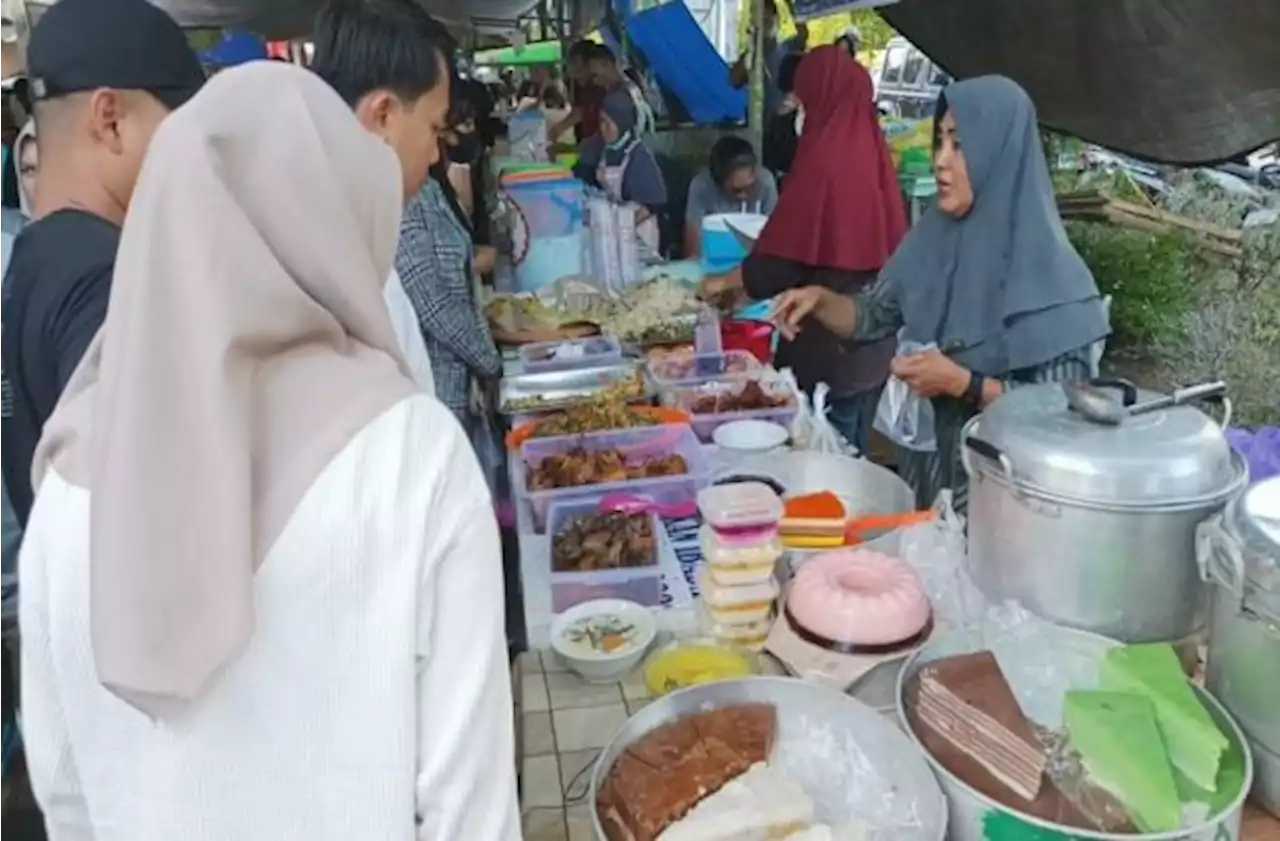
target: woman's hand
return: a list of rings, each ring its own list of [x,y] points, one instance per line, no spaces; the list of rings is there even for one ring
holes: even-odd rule
[[[908,384],[914,393],[927,398],[945,395],[955,397],[962,397],[968,388],[971,373],[935,348],[921,353],[907,356],[897,356],[892,360],[890,368],[893,374]]]
[[[789,341],[794,340],[801,329],[801,322],[811,315],[816,315],[822,304],[827,290],[820,286],[807,286],[785,290],[775,298],[772,311],[770,315],[783,337]]]
[[[480,274],[489,274],[493,272],[496,260],[497,252],[493,246],[485,245],[475,246],[473,260],[473,269]]]

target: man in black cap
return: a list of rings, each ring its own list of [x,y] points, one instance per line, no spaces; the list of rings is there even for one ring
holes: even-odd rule
[[[27,57],[41,163],[35,218],[17,238],[9,264],[4,305],[3,362],[12,389],[13,413],[3,421],[3,473],[18,519],[25,525],[33,498],[29,475],[35,447],[66,383],[105,317],[119,233],[152,133],[169,112],[187,100],[203,83],[204,73],[182,30],[167,14],[144,0],[61,0],[47,9],[32,32]]]

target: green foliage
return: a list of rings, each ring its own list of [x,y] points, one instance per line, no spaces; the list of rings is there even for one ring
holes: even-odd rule
[[[1114,342],[1120,346],[1152,346],[1174,341],[1184,333],[1187,314],[1195,304],[1196,296],[1192,271],[1192,247],[1184,235],[1177,233],[1152,234],[1097,223],[1069,222],[1067,228],[1070,239],[1092,272],[1103,295],[1112,295],[1111,316]]]
[[[898,33],[873,9],[858,9],[848,13],[852,24],[857,27],[861,37],[860,50],[867,51],[872,51],[884,49],[888,43]]]

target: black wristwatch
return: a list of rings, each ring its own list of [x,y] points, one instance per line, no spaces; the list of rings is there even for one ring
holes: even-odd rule
[[[964,394],[965,399],[975,407],[980,408],[982,404],[983,386],[986,379],[981,374],[971,371],[969,381]]]

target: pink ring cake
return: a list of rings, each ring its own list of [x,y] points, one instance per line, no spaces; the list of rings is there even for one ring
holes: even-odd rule
[[[921,632],[930,619],[931,609],[917,573],[902,560],[877,552],[860,549],[840,549],[819,554],[803,565],[795,576],[787,598],[787,608],[794,620],[814,635],[839,643],[853,645],[883,645],[903,641]]]

